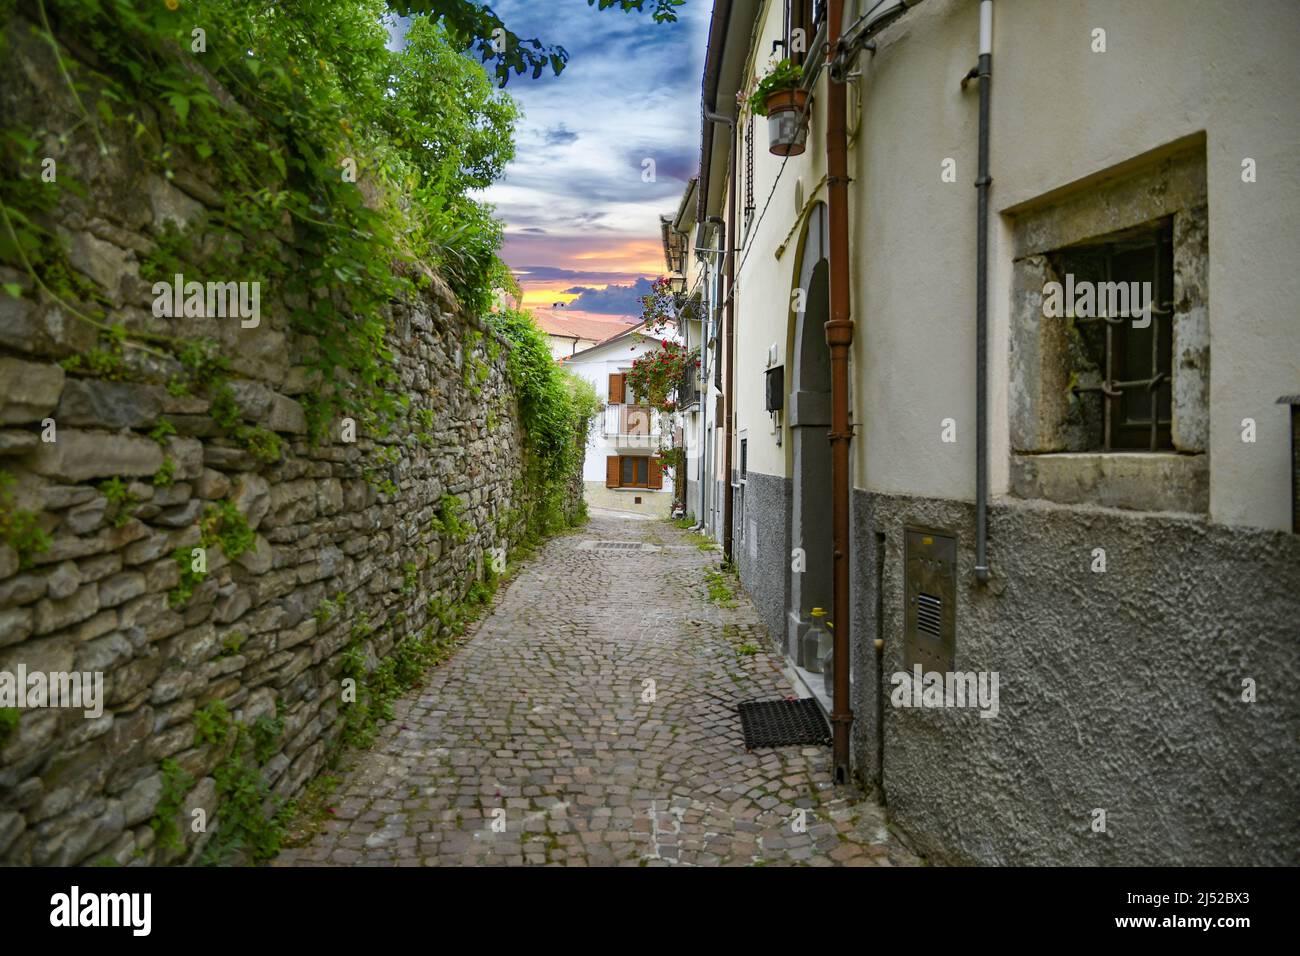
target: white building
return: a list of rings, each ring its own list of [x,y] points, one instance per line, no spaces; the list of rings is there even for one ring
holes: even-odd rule
[[[720,358],[722,258],[720,250],[710,249],[704,238],[711,226],[697,225],[698,178],[690,180],[675,215],[661,217],[665,261],[670,277],[680,277],[695,307],[688,310],[680,328],[682,343],[687,350],[698,349],[700,364],[696,374],[677,391],[677,410],[680,416],[686,453],[684,510],[702,530],[720,539],[722,531],[722,457],[718,450],[721,437],[719,403],[721,397]]]
[[[606,405],[589,441],[584,469],[585,496],[588,506],[666,517],[672,512],[673,482],[666,479],[659,451],[669,444],[676,416],[664,416],[647,405],[635,402],[626,378],[635,359],[658,348],[662,337],[676,338],[675,334],[657,337],[649,334],[644,322],[625,330],[564,360],[564,366],[591,383]]]
[[[1300,131],[1291,93],[1300,81],[1300,10],[1294,2],[1211,3],[1186,0],[720,0],[713,7],[702,93],[704,128],[693,253],[730,276],[711,301],[723,305],[723,408],[716,417],[721,538],[774,641],[797,667],[814,607],[830,610],[836,640],[832,710],[834,772],[874,785],[897,823],[934,860],[1012,864],[1279,865],[1297,859],[1295,695],[1254,696],[1254,682],[1286,688],[1299,680],[1300,480],[1290,416],[1300,388],[1295,161]],[[1004,694],[997,720],[901,705],[893,690],[919,667],[928,673],[1000,675]],[[784,55],[803,62],[807,143],[789,142],[799,120],[755,116],[746,96]],[[1147,287],[1150,312],[1083,303],[1061,315],[1057,285],[1115,286]],[[1098,837],[1097,809],[1123,822]],[[809,695],[826,696],[821,674],[807,674]]]
[[[567,308],[562,303],[551,307],[534,308],[530,310],[537,324],[548,337],[551,347],[551,355],[557,360],[571,357],[639,324],[641,318],[632,316],[597,313]]]

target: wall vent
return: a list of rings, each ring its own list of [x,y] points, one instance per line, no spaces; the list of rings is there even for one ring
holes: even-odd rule
[[[941,597],[923,593],[918,594],[916,599],[917,609],[917,629],[938,638],[942,633],[942,623],[943,601]]]

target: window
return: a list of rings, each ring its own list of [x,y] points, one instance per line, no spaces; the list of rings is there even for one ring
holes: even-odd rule
[[[1071,350],[1072,394],[1078,402],[1087,433],[1085,450],[1173,450],[1171,433],[1172,295],[1173,278],[1172,219],[1165,219],[1153,227],[1133,229],[1122,235],[1061,250],[1047,256],[1056,275],[1063,278],[1062,297],[1073,288],[1084,288],[1094,301],[1072,318],[1077,335],[1077,347]],[[1149,316],[1140,303],[1149,304]]]
[[[608,404],[620,405],[635,403],[627,373],[609,373]]]
[[[1210,351],[1208,301],[1208,215],[1204,137],[1198,135],[1125,162],[1122,174],[1111,168],[1008,210],[1014,248],[1008,333],[1010,486],[1016,496],[1151,511],[1205,512],[1208,507],[1208,460]]]
[[[653,490],[663,489],[661,460],[657,456],[639,455],[612,455],[607,457],[607,475],[606,486],[612,488],[641,488]]]
[[[643,457],[623,456],[621,460],[621,487],[645,487],[648,483],[648,458]]]

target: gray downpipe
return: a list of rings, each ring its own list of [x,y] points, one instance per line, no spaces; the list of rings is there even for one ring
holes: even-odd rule
[[[991,181],[989,174],[989,122],[991,83],[992,0],[980,0],[980,47],[978,63],[973,73],[978,80],[979,94],[977,204],[977,219],[976,388],[976,438],[977,442],[976,489],[976,554],[975,575],[979,584],[987,583],[990,574],[987,557],[988,450],[988,345],[987,340],[988,192]]]

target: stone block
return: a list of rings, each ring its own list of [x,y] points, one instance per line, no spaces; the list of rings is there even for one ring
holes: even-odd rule
[[[3,357],[0,361],[0,423],[11,424],[38,422],[50,415],[59,403],[59,396],[64,388],[65,372],[59,365],[28,362],[15,358]]]
[[[141,476],[151,476],[157,472],[163,461],[162,450],[156,442],[136,435],[97,431],[60,429],[56,443],[42,443],[29,459],[31,470],[40,475],[63,481],[80,482],[98,478]]]
[[[160,414],[163,389],[157,386],[74,378],[67,382],[58,406],[57,420],[61,426],[109,428],[113,429],[149,427],[156,423]]]

